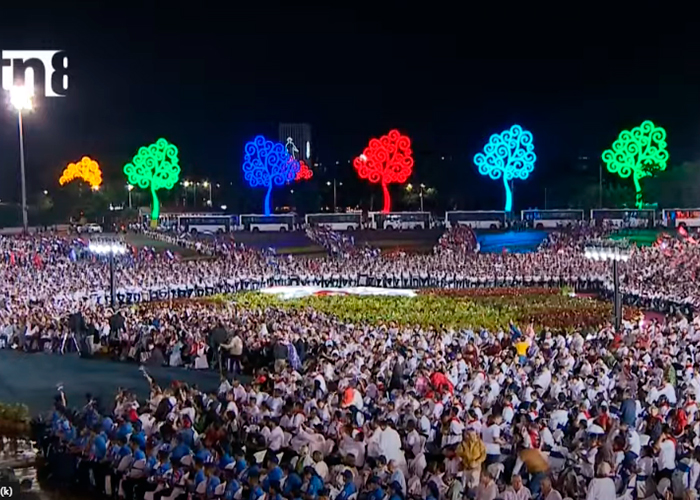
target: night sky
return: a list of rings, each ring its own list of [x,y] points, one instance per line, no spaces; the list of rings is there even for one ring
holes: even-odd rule
[[[0,50],[66,49],[71,65],[68,97],[38,100],[38,108],[25,122],[29,193],[58,187],[56,179],[67,163],[87,154],[99,160],[108,178],[120,179],[122,167],[140,147],[162,136],[179,146],[184,177],[215,180],[231,187],[227,197],[244,188],[240,172],[243,144],[259,132],[276,138],[278,122],[306,122],[312,124],[314,152],[325,166],[340,161],[342,169],[319,172],[318,181],[335,176],[350,181],[355,175],[347,161],[360,153],[369,139],[396,127],[413,138],[416,161],[413,180],[437,186],[440,193],[467,208],[500,208],[503,192],[477,175],[472,159],[491,135],[517,122],[533,132],[538,159],[535,174],[518,189],[516,206],[541,204],[543,188],[569,176],[579,155],[598,158],[621,131],[649,118],[667,129],[671,164],[698,158],[700,151],[700,62],[696,27],[649,12],[579,13],[577,9],[515,12],[506,4],[492,7],[497,10],[430,11],[431,5],[421,4],[419,11],[403,12],[404,4],[312,8],[266,2],[240,8],[231,3],[202,8],[208,2],[188,2],[160,8],[87,8],[56,2],[43,9],[39,1],[26,10],[0,10]],[[16,115],[0,106],[0,200],[19,199],[19,178]]]

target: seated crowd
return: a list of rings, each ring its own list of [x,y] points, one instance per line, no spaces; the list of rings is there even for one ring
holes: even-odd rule
[[[673,499],[694,500],[700,472],[700,362],[696,358],[700,321],[678,317],[659,322],[626,324],[622,335],[605,326],[596,331],[554,332],[515,327],[497,332],[346,324],[310,311],[283,313],[270,309],[250,333],[273,352],[246,383],[222,377],[219,388],[200,388],[179,384],[160,388],[144,369],[151,393],[145,401],[123,391],[110,406],[91,400],[82,410],[72,411],[61,394],[40,440],[56,481],[100,494],[129,499],[200,498],[339,500],[362,499],[501,500],[584,498],[591,500]]]
[[[583,257],[582,246],[591,235],[582,231],[553,238],[549,245],[531,254],[482,254],[464,251],[464,237],[447,236],[441,250],[429,255],[352,255],[346,258],[291,258],[214,241],[196,240],[211,259],[188,261],[147,249],[132,250],[116,264],[119,294],[141,304],[113,309],[106,307],[108,262],[89,253],[83,241],[48,235],[1,239],[0,286],[4,306],[0,311],[0,343],[23,350],[57,349],[74,334],[86,336],[114,356],[157,365],[217,366],[223,372],[219,388],[201,388],[179,384],[161,388],[143,369],[151,388],[147,400],[122,391],[110,406],[91,399],[81,410],[71,410],[61,392],[39,439],[55,481],[87,490],[89,494],[134,499],[381,500],[427,499],[432,500],[506,500],[582,498],[589,500],[696,499],[700,472],[700,364],[696,347],[700,339],[700,319],[677,314],[627,323],[619,333],[606,324],[595,330],[555,331],[514,324],[499,330],[446,328],[442,325],[348,324],[313,310],[243,309],[231,304],[174,299],[287,283],[360,284],[363,277],[380,286],[435,286],[452,287],[538,284],[611,287],[610,266]],[[689,240],[671,240],[655,247],[634,249],[630,260],[621,265],[623,292],[641,300],[664,300],[696,307],[700,302],[697,275],[700,265],[700,248]],[[231,371],[251,375],[230,382],[223,373]],[[463,251],[444,251],[452,245]]]

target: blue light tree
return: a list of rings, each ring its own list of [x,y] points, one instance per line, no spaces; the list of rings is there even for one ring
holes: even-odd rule
[[[481,175],[486,175],[495,180],[502,179],[506,190],[505,211],[510,212],[512,208],[512,193],[509,182],[515,179],[525,180],[534,169],[536,158],[534,151],[533,136],[529,131],[524,131],[520,125],[513,125],[509,130],[505,130],[500,134],[492,134],[482,153],[475,154],[474,161]]]
[[[265,215],[271,215],[271,196],[274,186],[281,186],[294,180],[300,167],[299,162],[291,157],[284,145],[267,140],[264,136],[259,135],[245,145],[244,162],[242,168],[245,179],[252,188],[259,187],[267,187],[267,193],[265,198],[264,211]]]

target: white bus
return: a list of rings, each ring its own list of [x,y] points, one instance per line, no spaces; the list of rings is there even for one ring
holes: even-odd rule
[[[663,219],[666,226],[670,228],[682,226],[691,227],[700,227],[700,208],[689,208],[685,209],[664,209],[662,212]]]
[[[381,212],[370,212],[369,215],[370,226],[374,229],[385,230],[393,230],[398,229],[402,230],[429,229],[431,226],[431,214],[428,212],[391,212],[387,213]]]
[[[345,230],[352,231],[361,229],[363,217],[361,212],[350,212],[348,213],[321,213],[307,214],[305,218],[306,224],[310,226],[323,226],[335,231],[341,231]]]
[[[221,234],[230,232],[236,230],[238,225],[238,216],[234,215],[216,214],[189,214],[177,216],[177,227],[179,232],[183,232],[195,234],[200,233]]]
[[[614,227],[649,228],[654,228],[656,213],[655,209],[592,209],[590,213],[590,220],[597,225],[601,225],[606,222]]]
[[[530,209],[521,211],[521,220],[538,229],[563,227],[583,221],[585,218],[584,210],[580,209],[559,209],[549,210]]]
[[[250,214],[240,215],[240,224],[244,230],[248,231],[257,232],[265,231],[270,232],[282,232],[293,231],[297,215],[289,213],[290,214],[278,214],[266,215]]]
[[[502,227],[505,223],[506,215],[505,211],[447,211],[445,217],[445,225],[447,229],[460,225],[470,226],[473,229],[496,229]]]

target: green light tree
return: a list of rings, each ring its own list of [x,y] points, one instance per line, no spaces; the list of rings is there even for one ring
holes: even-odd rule
[[[152,224],[157,223],[160,211],[160,204],[156,192],[161,189],[172,189],[178,181],[180,172],[177,147],[161,137],[154,143],[146,147],[141,147],[131,163],[126,164],[123,169],[130,185],[136,185],[143,189],[149,189],[153,199],[151,217]]]
[[[640,183],[641,178],[649,177],[658,171],[662,171],[666,169],[669,157],[666,140],[666,131],[661,127],[656,127],[652,121],[647,120],[631,130],[623,130],[610,149],[603,151],[602,158],[609,172],[616,173],[623,179],[632,176],[636,194],[636,204],[638,208],[643,208],[642,189]]]

